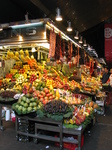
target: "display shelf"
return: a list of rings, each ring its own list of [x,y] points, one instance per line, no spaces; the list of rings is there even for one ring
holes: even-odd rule
[[[74,128],[73,129],[65,128],[63,126],[63,120],[59,121],[51,120],[53,119],[45,118],[45,117],[41,119],[39,117],[31,118],[27,117],[29,116],[18,116],[17,114],[16,119],[16,130],[17,140],[19,139],[19,135],[23,135],[27,137],[32,137],[38,140],[39,139],[49,140],[50,141],[59,142],[60,149],[63,149],[63,142],[71,143],[79,145],[78,146],[78,150],[81,150],[81,137],[86,127],[85,128],[79,127],[78,129]],[[30,131],[26,132],[26,133],[19,130],[19,119],[21,119],[21,118],[26,120],[26,122],[28,122],[33,121],[35,125],[35,127],[34,125],[35,130],[34,134],[30,133]],[[70,140],[69,138],[65,138],[64,135],[66,134],[73,135],[77,136],[77,139],[74,139]],[[58,133],[59,136],[50,135],[50,134],[45,134],[47,133],[42,131],[48,131],[50,133],[50,132],[54,133],[52,132]]]
[[[106,96],[104,96],[97,99],[96,97],[96,103],[100,106],[101,110],[96,112],[99,114],[104,115],[105,115],[105,106]]]

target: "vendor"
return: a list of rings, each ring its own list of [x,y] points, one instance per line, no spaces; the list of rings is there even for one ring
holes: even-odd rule
[[[109,70],[109,69],[106,65],[105,68],[104,73],[101,79],[102,83],[103,84],[107,82],[109,78],[110,75]]]
[[[111,90],[112,88],[112,67],[110,70],[110,74],[109,78],[107,82],[108,85],[109,83]]]

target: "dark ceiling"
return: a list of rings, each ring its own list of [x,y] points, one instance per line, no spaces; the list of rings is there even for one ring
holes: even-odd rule
[[[6,23],[25,20],[25,14],[28,12],[29,19],[31,19],[46,18],[44,17],[51,18],[51,19],[57,26],[59,28],[65,32],[66,34],[67,21],[71,21],[71,24],[73,28],[73,32],[69,36],[74,36],[77,29],[80,33],[80,34],[84,36],[90,44],[92,44],[94,48],[97,50],[99,55],[101,50],[105,51],[104,50],[104,46],[100,45],[104,43],[100,43],[100,41],[103,37],[103,30],[105,21],[112,16],[112,0],[3,0],[0,4],[0,23]],[[59,7],[61,11],[61,13],[63,17],[63,21],[58,23],[55,21],[56,9],[58,7]],[[101,35],[100,39],[98,44],[101,47],[97,47],[97,43],[95,46],[95,40],[96,34],[98,38],[98,36]],[[103,56],[102,54],[101,57]]]

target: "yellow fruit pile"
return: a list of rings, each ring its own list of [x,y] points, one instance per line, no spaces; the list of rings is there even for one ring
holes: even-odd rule
[[[28,70],[26,71],[30,70],[30,66],[28,65],[23,65],[23,69]]]
[[[19,71],[16,69],[10,69],[10,73],[15,74]]]

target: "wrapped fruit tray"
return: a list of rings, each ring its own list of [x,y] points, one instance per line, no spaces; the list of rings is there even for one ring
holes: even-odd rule
[[[8,91],[1,91],[0,94],[0,104],[10,104],[10,105],[16,102],[17,102],[18,99],[15,99],[14,97],[17,93],[16,92],[7,90]]]

